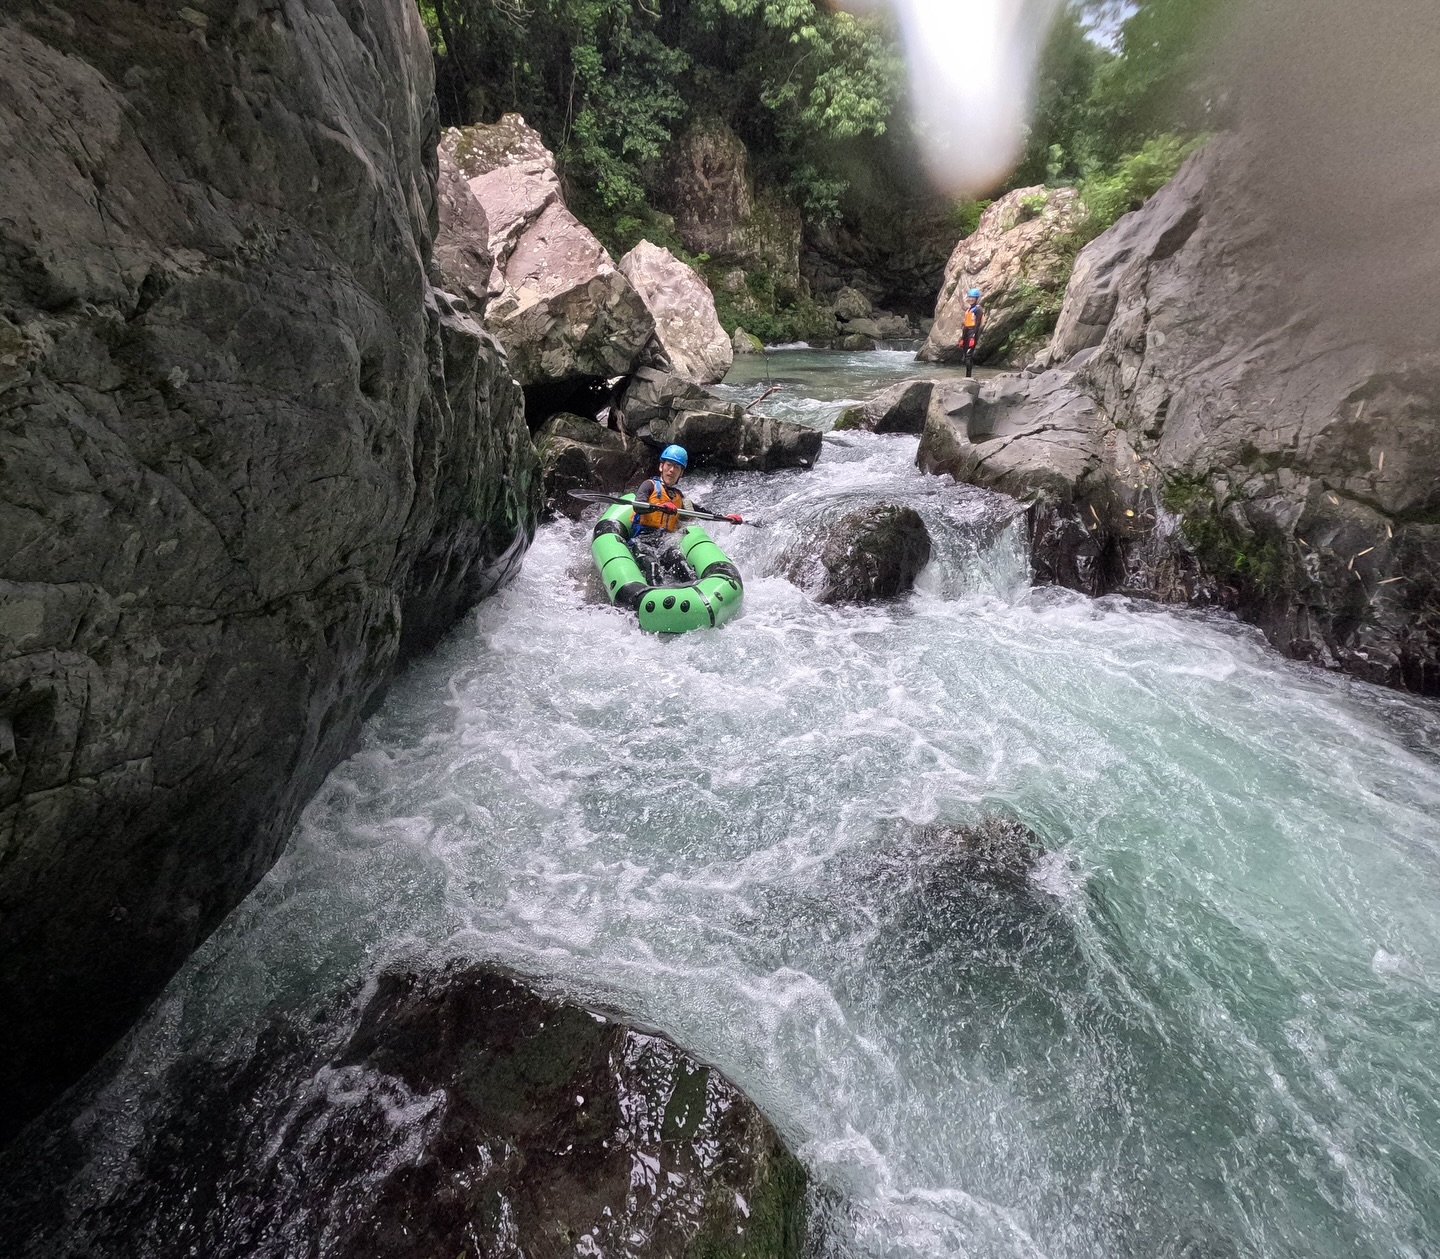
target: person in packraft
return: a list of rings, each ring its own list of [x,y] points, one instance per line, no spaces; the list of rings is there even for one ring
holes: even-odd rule
[[[679,511],[706,511],[679,489],[679,483],[688,465],[688,453],[684,447],[672,444],[661,452],[657,474],[643,482],[635,491],[636,504],[648,504],[649,510],[636,509],[631,530],[630,544],[642,569],[651,585],[664,584],[666,579],[687,582],[694,579],[677,544],[682,518]],[[732,514],[724,517],[733,523],[742,523],[740,516]]]
[[[974,355],[983,326],[984,314],[980,290],[972,287],[967,293],[966,304],[962,317],[962,327],[957,346],[961,351],[966,370],[967,378],[972,376]]]

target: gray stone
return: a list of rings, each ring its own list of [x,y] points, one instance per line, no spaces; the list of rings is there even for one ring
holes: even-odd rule
[[[689,252],[736,259],[767,272],[775,281],[796,289],[800,283],[801,216],[797,209],[766,189],[755,195],[747,173],[747,153],[743,142],[725,125],[708,124],[691,127],[675,145],[666,192],[674,213],[676,230]]]
[[[667,250],[643,240],[620,261],[619,268],[640,295],[654,319],[658,341],[674,372],[703,384],[722,381],[733,361],[733,349],[717,317],[713,295],[698,273]]]
[[[742,327],[737,327],[732,339],[732,349],[734,355],[763,353],[764,347],[761,341],[748,332]]]
[[[768,471],[789,467],[812,467],[823,441],[820,431],[801,424],[753,414],[739,404],[724,402],[689,380],[650,368],[641,368],[629,382],[621,406],[626,430],[641,437],[657,449],[674,442],[687,448],[692,466]]]
[[[822,603],[864,603],[894,597],[912,589],[915,579],[931,557],[931,541],[923,520],[912,507],[880,502],[854,511],[822,527],[816,534],[803,540],[781,563],[787,577]]]
[[[1064,367],[984,386],[969,416],[929,416],[919,455],[920,465],[1029,498],[1041,574],[1094,593],[1120,590],[1179,601],[1220,604],[1259,624],[1281,650],[1382,683],[1440,692],[1440,494],[1440,453],[1428,423],[1440,394],[1440,358],[1414,328],[1382,344],[1348,317],[1345,302],[1318,302],[1294,282],[1284,225],[1267,212],[1263,172],[1248,141],[1226,134],[1189,159],[1171,183],[1083,250],[1047,358]]]
[[[459,169],[469,176],[469,188],[483,208],[488,230],[488,249],[496,261],[485,323],[505,348],[515,377],[525,386],[552,386],[560,382],[628,374],[642,361],[655,333],[655,323],[644,301],[596,238],[565,206],[552,155],[518,115],[506,115],[500,123],[446,130],[440,146]],[[440,247],[453,251],[466,241],[461,223],[442,224]]]
[[[585,489],[619,494],[634,487],[650,472],[651,452],[643,443],[580,416],[561,413],[548,419],[535,436],[547,507],[577,520],[587,508],[583,501],[569,497],[569,491]]]
[[[80,23],[51,5],[0,17],[0,165],[5,171],[0,247],[0,708],[16,747],[0,771],[0,1141],[94,1060],[275,860],[305,802],[351,742],[402,660],[434,642],[469,605],[514,572],[537,520],[539,481],[517,391],[498,345],[426,278],[437,214],[432,60],[414,8],[373,0],[336,7],[214,7],[201,40],[165,11],[95,0]],[[127,73],[142,50],[145,74]]]
[[[860,407],[846,410],[835,428],[857,428],[880,433],[922,433],[936,381],[926,380],[910,380],[891,386],[877,394]]]
[[[873,308],[869,300],[861,291],[845,285],[837,293],[832,304],[837,318],[843,321],[850,321],[868,316]]]

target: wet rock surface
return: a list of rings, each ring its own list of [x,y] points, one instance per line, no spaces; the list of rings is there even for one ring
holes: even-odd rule
[[[864,603],[897,596],[912,589],[915,579],[931,557],[931,539],[922,518],[912,507],[880,502],[849,513],[826,525],[818,536],[802,544],[781,563],[787,577],[822,603]]]
[[[181,1255],[281,1257],[315,1253],[346,1259],[434,1255],[568,1257],[579,1254],[799,1259],[805,1232],[806,1174],[761,1113],[721,1075],[662,1039],[540,994],[483,968],[437,972],[383,974],[362,1008],[310,1018],[277,1017],[260,1030],[249,1053],[227,1061],[183,1060],[169,1068],[163,1109],[152,1114],[103,1189],[92,1182],[65,1186],[81,1162],[65,1137],[39,1150],[12,1151],[0,1232],[16,1255]]]
[[[1279,649],[1372,681],[1432,693],[1440,691],[1440,462],[1428,419],[1440,397],[1440,358],[1412,332],[1383,345],[1369,340],[1338,302],[1319,302],[1287,279],[1282,231],[1255,192],[1261,180],[1246,140],[1228,134],[1191,157],[1169,185],[1082,250],[1047,359],[1060,367],[984,387],[970,415],[931,422],[921,443],[919,466],[1031,499],[1036,562],[1043,575],[1094,594],[1118,591],[1227,607],[1259,625]]]
[[[466,179],[487,220],[488,239],[485,243],[496,264],[485,323],[504,346],[516,378],[525,386],[548,385],[579,378],[601,378],[630,373],[639,362],[655,331],[655,322],[641,297],[594,235],[565,206],[552,155],[519,115],[507,115],[499,123],[446,130],[440,148]],[[441,232],[440,247],[454,251],[467,242],[460,220],[451,220]]]
[[[569,491],[585,489],[619,494],[636,487],[651,471],[652,453],[644,443],[581,416],[562,413],[548,419],[537,433],[535,439],[544,485],[547,508],[577,520],[588,505],[570,496]]]
[[[12,4],[0,20],[0,163],[5,171],[0,230],[0,863],[0,1140],[94,1059],[274,860],[301,807],[350,743],[400,661],[436,640],[466,608],[514,571],[536,522],[539,484],[517,390],[499,348],[466,311],[430,287],[428,271],[436,213],[432,63],[424,30],[412,8],[365,0],[338,8],[160,10],[93,0],[79,10]]]
[[[620,260],[619,269],[636,288],[655,320],[656,336],[673,372],[702,384],[721,382],[734,360],[732,345],[717,317],[713,295],[699,274],[662,247],[643,240]]]
[[[657,450],[673,442],[686,447],[692,466],[762,471],[812,466],[823,442],[820,431],[801,424],[748,413],[741,404],[725,402],[680,376],[650,368],[641,368],[630,381],[621,403],[625,428]]]
[[[972,286],[982,290],[986,317],[976,355],[976,362],[1013,362],[1013,347],[1006,344],[1034,311],[1043,294],[1057,295],[1068,282],[1070,256],[1062,245],[1083,210],[1075,189],[1034,187],[1012,190],[985,209],[974,233],[958,242],[945,268],[945,279],[935,306],[935,321],[917,357],[926,362],[954,362],[962,358],[956,344],[961,332],[966,294]]]

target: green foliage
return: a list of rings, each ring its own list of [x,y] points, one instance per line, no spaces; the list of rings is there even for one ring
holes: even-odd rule
[[[988,200],[963,200],[953,203],[950,208],[949,217],[950,224],[957,232],[960,238],[968,237],[977,229],[981,215],[992,202]]]
[[[1202,142],[1203,137],[1184,138],[1173,134],[1164,134],[1145,141],[1137,151],[1123,156],[1107,169],[1095,171],[1081,179],[1078,186],[1081,198],[1086,208],[1086,217],[1078,231],[1081,245],[1112,225],[1121,215],[1139,207],[1174,175],[1183,161]]]

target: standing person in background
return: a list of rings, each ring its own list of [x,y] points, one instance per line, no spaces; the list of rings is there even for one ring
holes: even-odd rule
[[[974,356],[983,325],[984,311],[981,302],[981,291],[977,288],[971,288],[967,294],[967,301],[962,320],[962,332],[956,346],[961,349],[967,378],[972,376]]]

